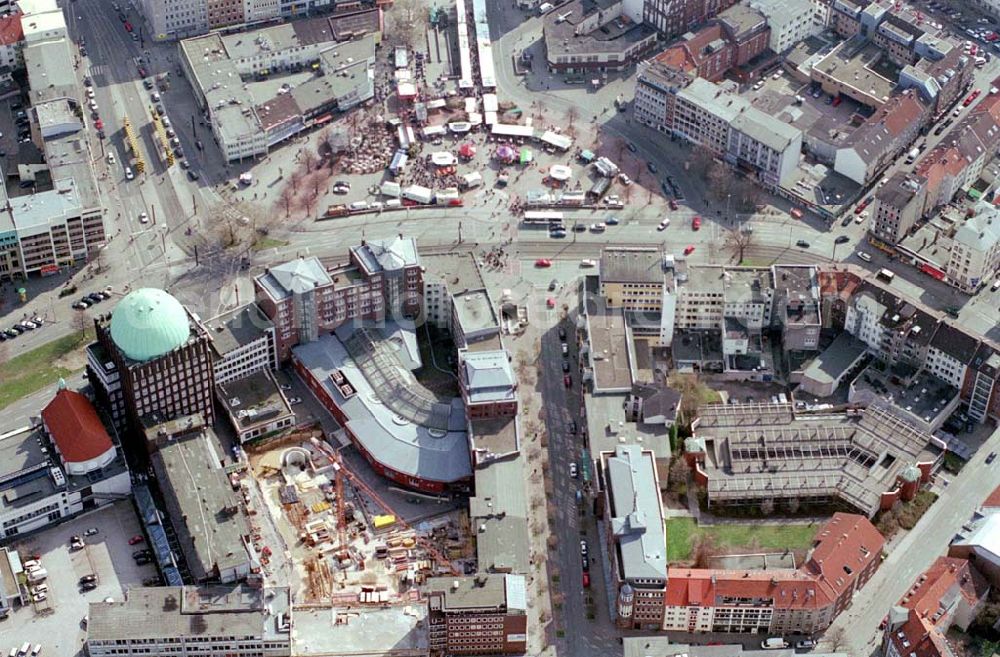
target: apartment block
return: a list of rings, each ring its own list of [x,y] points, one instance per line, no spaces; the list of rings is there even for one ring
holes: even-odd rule
[[[823,3],[806,0],[750,0],[749,6],[754,8],[764,16],[770,29],[769,38],[769,48],[776,53],[784,53],[797,43],[810,36],[817,35],[825,29],[827,8]]]
[[[214,380],[217,385],[243,378],[264,369],[277,369],[278,365],[275,343],[274,325],[256,304],[248,304],[203,322],[204,329],[210,340],[214,355]]]
[[[797,166],[801,154],[802,136],[801,131],[757,109],[744,99],[724,92],[719,86],[697,77],[686,87],[677,92],[673,115],[673,133],[693,143],[707,148],[735,167],[753,172],[762,186],[773,189],[789,181]]]
[[[785,351],[810,351],[818,349],[820,331],[822,324],[817,270],[814,266],[774,265],[772,269],[772,278],[775,286],[772,315],[772,324],[781,327],[783,334],[783,344]]]
[[[662,38],[669,39],[684,33],[714,17],[722,11],[736,4],[734,0],[645,0],[642,7],[642,19],[645,24],[649,25],[659,32]]]
[[[676,95],[678,91],[689,84],[696,76],[683,70],[654,59],[639,63],[637,72],[635,94],[632,106],[633,116],[637,122],[661,132],[670,132],[674,121],[674,108]]]
[[[696,33],[684,35],[682,40],[654,58],[654,61],[676,70],[712,81],[720,80],[730,69],[744,65],[767,50],[769,30],[768,24],[763,15],[748,6],[735,5],[721,13]]]
[[[968,366],[972,361],[978,348],[979,340],[949,323],[942,321],[938,327],[932,340],[927,350],[926,361],[924,366],[926,370],[942,380],[958,389],[962,389],[966,376]]]
[[[969,417],[977,422],[982,422],[988,417],[1000,417],[1000,351],[984,342],[979,346],[971,364],[969,365],[962,390],[963,396],[969,399],[968,411]]]
[[[890,97],[860,128],[853,132],[843,146],[837,150],[834,163],[834,170],[863,186],[882,172],[889,163],[903,153],[915,139],[930,117],[930,107],[915,90],[910,89]]]
[[[1000,269],[1000,211],[992,203],[981,201],[971,210],[971,216],[967,215],[955,232],[946,269],[947,281],[954,286],[966,293],[973,294],[982,287],[991,283]]]
[[[524,575],[506,574],[481,574],[471,577],[452,577],[430,578],[427,583],[427,596],[429,652],[432,657],[463,655],[524,654],[527,644],[527,595]]]
[[[971,562],[965,558],[939,557],[928,569],[916,579],[899,603],[888,611],[881,643],[881,657],[908,657],[915,654],[924,657],[953,657],[957,654],[947,635],[950,627],[966,630],[987,600],[990,585]]]
[[[321,333],[330,331],[349,321],[397,319],[416,316],[421,309],[423,292],[421,267],[414,239],[395,238],[390,240],[365,242],[350,249],[350,263],[328,269],[315,257],[301,259],[270,268],[254,279],[256,298],[265,315],[274,323],[277,355],[279,362],[288,361],[293,346],[315,341]]]
[[[926,203],[927,180],[919,175],[898,171],[889,179],[888,183],[877,190],[872,210],[872,218],[869,224],[869,231],[874,238],[886,245],[893,245],[902,240],[921,217]]]
[[[828,523],[819,530],[805,562],[799,569],[731,570],[673,568],[667,594],[663,629],[669,631],[774,634],[810,634],[824,630],[850,604],[851,598],[872,576],[880,563],[884,539],[865,517],[837,512]]]

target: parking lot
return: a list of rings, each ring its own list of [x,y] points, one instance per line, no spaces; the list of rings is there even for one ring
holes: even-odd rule
[[[128,587],[141,586],[143,579],[157,575],[152,565],[138,567],[130,557],[138,546],[129,546],[128,539],[140,532],[140,524],[131,502],[124,500],[26,538],[12,547],[18,549],[23,561],[40,554],[42,566],[48,571],[48,588],[46,601],[15,610],[0,625],[0,653],[6,654],[9,649],[25,642],[42,644],[42,655],[70,656],[83,654],[82,648],[85,635],[83,620],[88,613],[88,603],[111,597],[120,600]],[[89,528],[97,528],[98,534],[84,538],[87,544],[82,550],[71,551],[69,545],[71,535],[83,536]],[[80,578],[91,573],[97,577],[97,588],[83,593],[79,587]]]

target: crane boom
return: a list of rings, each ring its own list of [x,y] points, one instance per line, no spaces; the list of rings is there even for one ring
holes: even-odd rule
[[[346,476],[356,488],[362,491],[373,500],[386,512],[395,515],[393,510],[378,494],[359,477],[345,468],[339,454],[323,441],[312,437],[312,442],[324,453],[333,465],[337,476],[338,516],[339,531],[345,533],[346,521],[342,520],[340,502],[343,490],[342,477]],[[419,534],[402,518],[397,516],[397,522],[406,529],[413,531],[416,542],[433,557],[436,562],[448,568],[450,574],[457,576],[462,574],[461,570],[456,566],[430,541]],[[345,540],[342,535],[341,540]]]

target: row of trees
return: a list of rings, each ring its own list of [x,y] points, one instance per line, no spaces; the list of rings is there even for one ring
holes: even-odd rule
[[[735,175],[732,168],[719,161],[709,149],[698,145],[692,151],[689,168],[695,175],[705,181],[705,186],[710,196],[717,201],[727,201],[728,211],[737,214],[753,213],[759,201],[761,193],[760,188],[751,180],[744,176]]]

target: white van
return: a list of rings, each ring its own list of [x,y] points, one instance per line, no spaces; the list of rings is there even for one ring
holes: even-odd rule
[[[772,650],[788,648],[789,644],[783,639],[779,637],[777,638],[769,638],[761,642],[761,648],[765,650]]]
[[[402,203],[400,199],[388,199],[384,202],[385,208],[397,208],[402,206]]]
[[[991,290],[994,291],[1000,289],[1000,279],[997,279],[991,286]]]
[[[350,210],[364,210],[368,209],[369,205],[367,201],[354,201],[349,206]]]
[[[39,561],[35,560],[28,560],[22,564],[25,570],[29,570],[36,569],[40,567]]]

